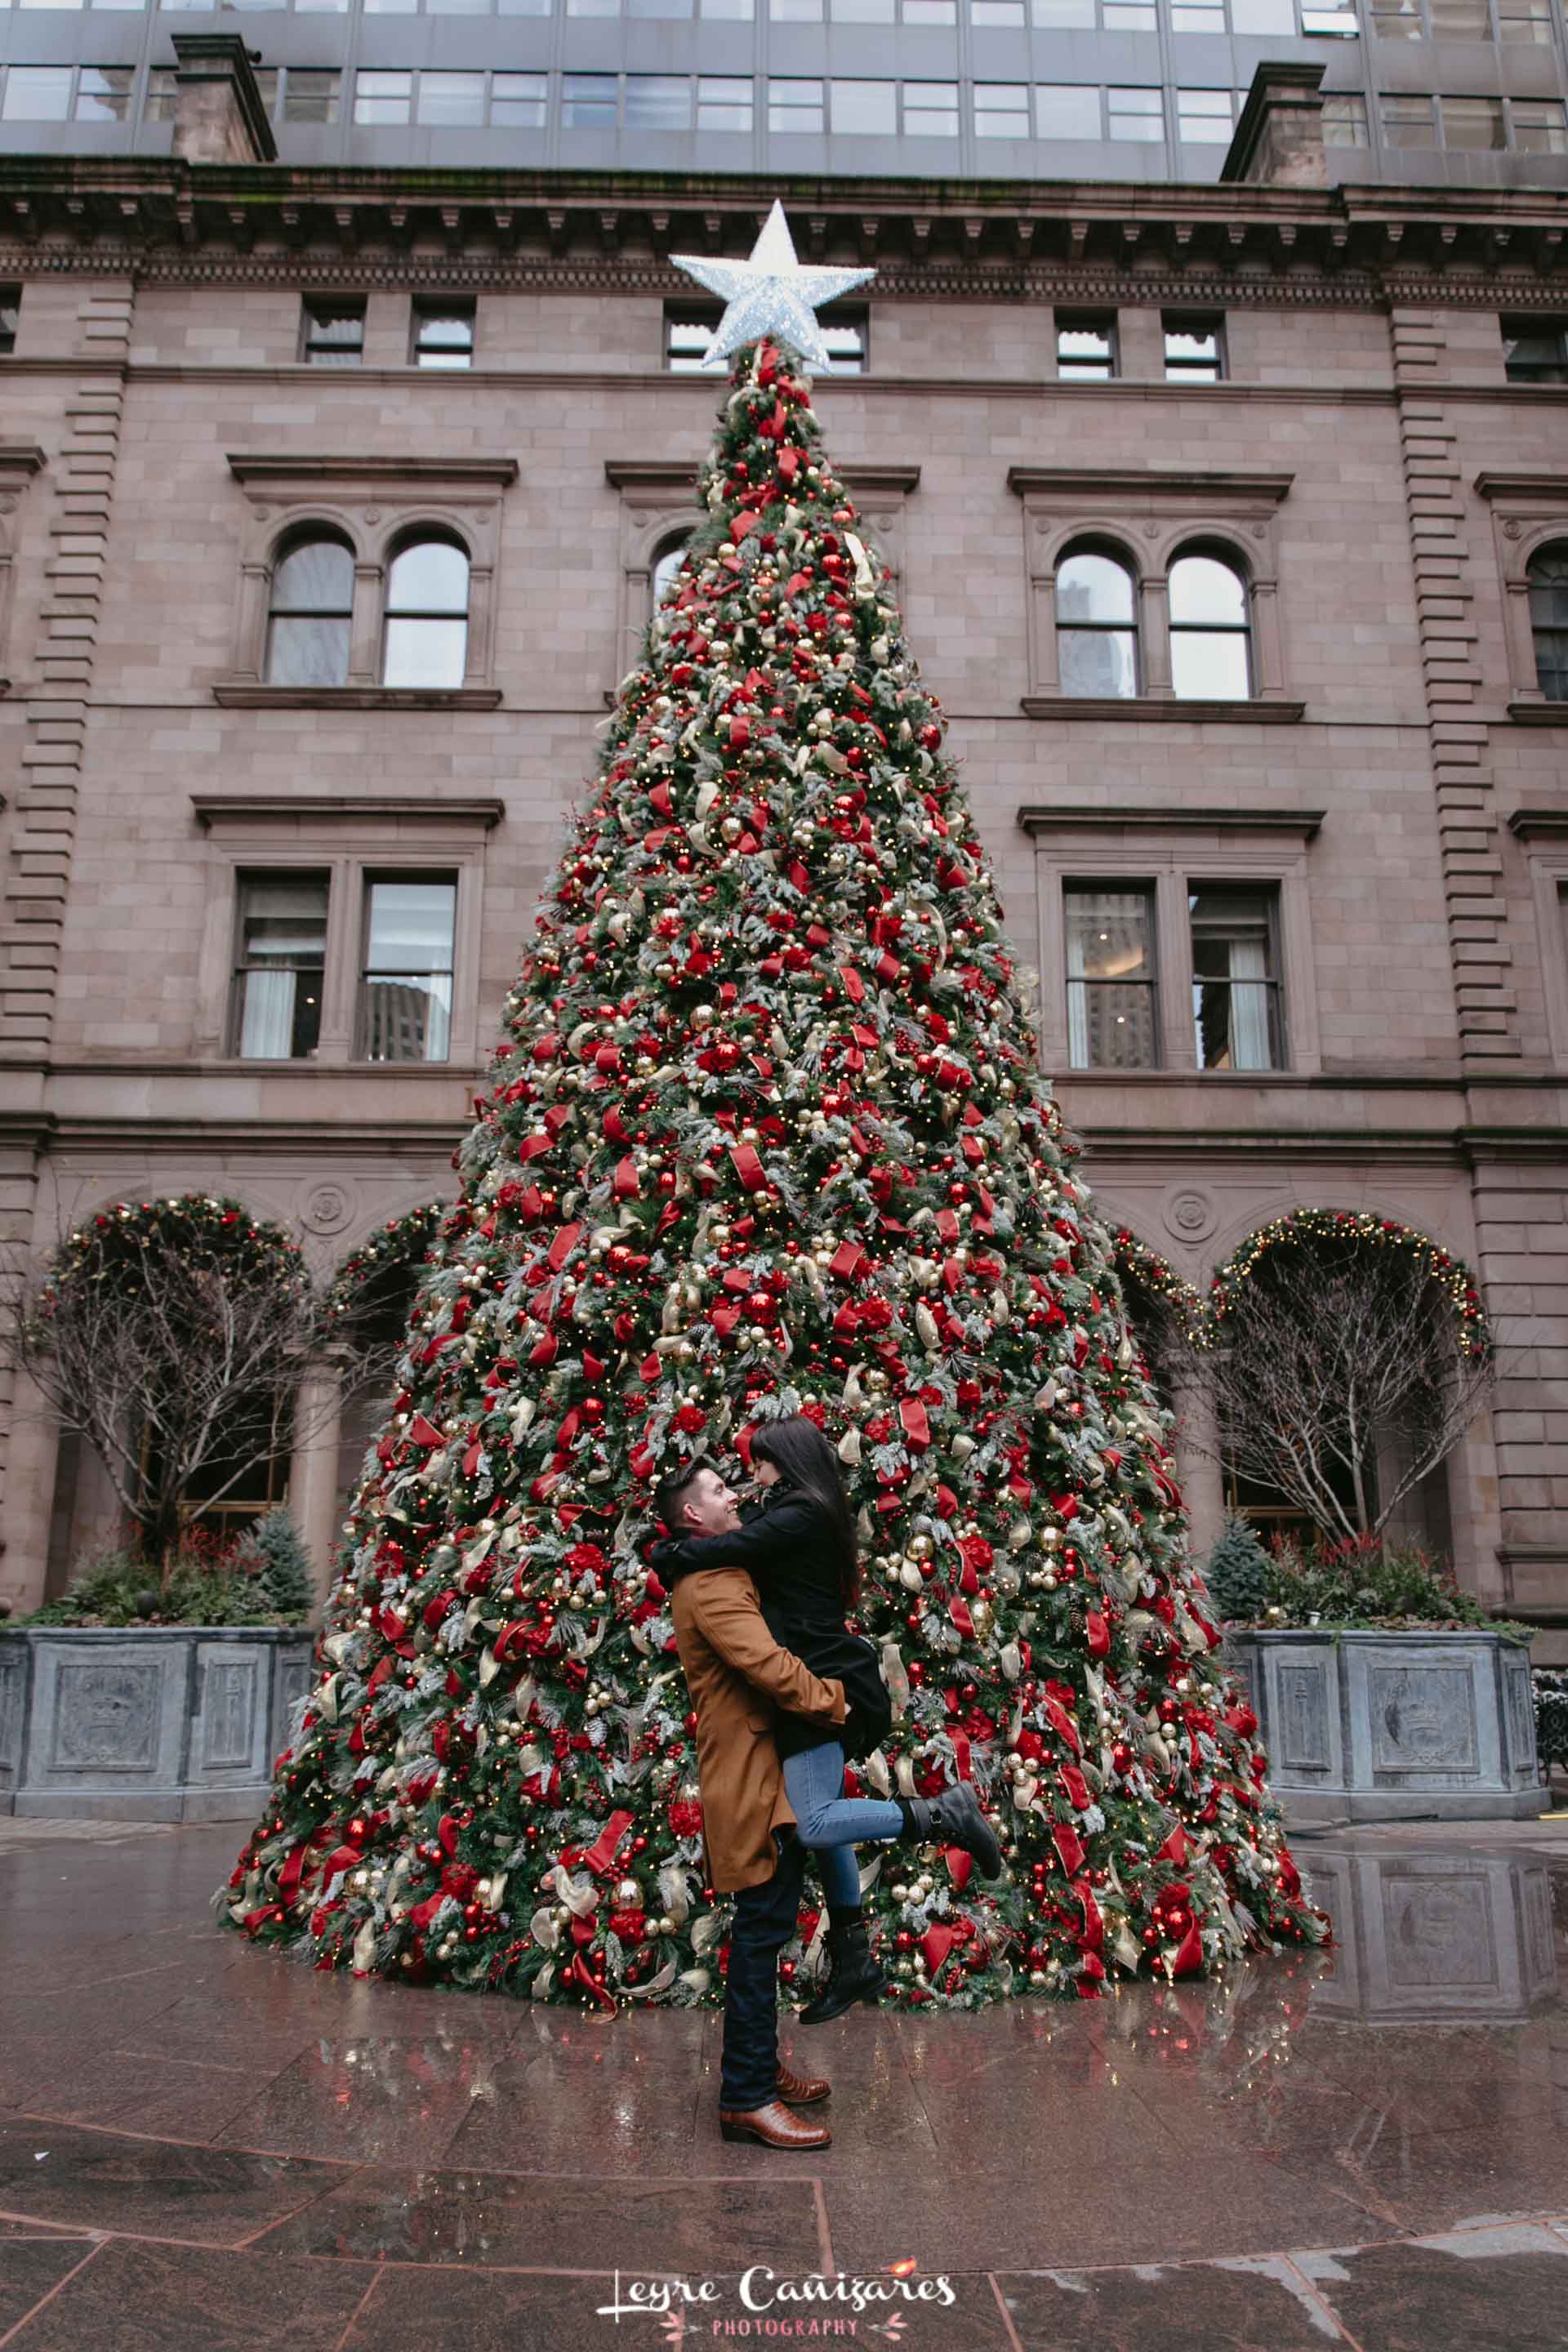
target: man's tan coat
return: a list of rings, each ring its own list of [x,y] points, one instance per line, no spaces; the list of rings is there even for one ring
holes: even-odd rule
[[[674,1582],[670,1604],[679,1653],[697,1720],[696,1739],[704,1822],[704,1853],[709,1882],[721,1893],[767,1881],[777,1865],[771,1831],[796,1820],[784,1791],[773,1729],[773,1706],[827,1724],[843,1725],[847,1705],[842,1682],[817,1678],[794,1654],[777,1645],[764,1622],[752,1578],[742,1569],[727,1567],[688,1572]]]

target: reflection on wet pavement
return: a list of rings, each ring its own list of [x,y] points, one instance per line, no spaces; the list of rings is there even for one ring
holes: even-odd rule
[[[233,1832],[193,1826],[157,1842],[30,1839],[5,1854],[0,1944],[0,2345],[104,2347],[476,2347],[584,2352],[621,2296],[711,2293],[679,2322],[631,2319],[634,2342],[714,2340],[714,2316],[762,2332],[740,2294],[749,2264],[845,2297],[858,2278],[900,2295],[899,2330],[875,2300],[856,2320],[858,2337],[931,2352],[1096,2345],[1176,2352],[1349,2342],[1367,2351],[1568,2344],[1568,1822],[1313,1832],[1294,1846],[1311,1895],[1335,1919],[1332,1949],[1255,1962],[1214,1983],[1141,1984],[1071,2006],[1022,2000],[968,2018],[855,2011],[817,2032],[786,2025],[784,2055],[833,2077],[832,2145],[802,2159],[722,2143],[716,2129],[718,2021],[712,2012],[651,2011],[605,2023],[563,2009],[329,1977],[217,1935],[204,1906]],[[945,2299],[911,2302],[912,2284],[942,2278]],[[784,2302],[772,2310],[773,2341],[801,2320]]]

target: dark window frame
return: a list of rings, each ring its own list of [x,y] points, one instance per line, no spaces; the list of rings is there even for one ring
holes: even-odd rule
[[[368,315],[368,298],[365,294],[323,295],[305,294],[301,299],[299,358],[301,364],[319,367],[345,367],[363,363]],[[360,331],[358,345],[327,343],[320,332],[329,312],[338,312],[343,320],[357,316]]]
[[[1167,383],[1223,383],[1230,379],[1230,372],[1226,315],[1222,312],[1162,311],[1164,376]],[[1173,359],[1170,346],[1173,338],[1184,335],[1192,339],[1212,336],[1215,345],[1214,373],[1203,373],[1210,363],[1201,359]]]
[[[326,979],[327,955],[331,908],[331,876],[330,867],[245,866],[236,868],[233,924],[229,966],[229,994],[225,1032],[225,1055],[233,1060],[303,1063],[318,1059]],[[315,1044],[304,1052],[282,1055],[245,1055],[242,1051],[246,981],[250,972],[274,972],[282,970],[295,973],[314,972],[319,982],[315,1005]],[[321,962],[283,962],[248,958],[244,950],[247,890],[266,885],[297,888],[318,885],[322,892]],[[298,1010],[292,1018],[298,1026]]]
[[[415,295],[410,309],[409,365],[434,373],[459,373],[472,368],[477,353],[477,298],[469,297],[445,298],[436,295]],[[468,328],[467,344],[425,344],[425,330],[442,320],[465,318]]]
[[[1193,1008],[1194,1050],[1198,1070],[1204,1076],[1218,1070],[1222,1075],[1259,1076],[1289,1068],[1289,1039],[1282,965],[1281,887],[1279,878],[1242,879],[1233,875],[1211,879],[1191,875],[1184,877],[1187,901],[1186,934]],[[1217,899],[1261,898],[1265,900],[1265,972],[1260,976],[1237,982],[1233,975],[1223,979],[1199,973],[1194,901],[1202,894]],[[1266,1024],[1271,1054],[1277,1055],[1265,1064],[1240,1066],[1204,1061],[1202,1046],[1202,1018],[1196,994],[1201,988],[1224,988],[1227,993],[1227,1034],[1234,1038],[1235,1029],[1229,1014],[1233,991],[1238,984],[1247,987],[1263,986],[1266,991]]]
[[[1058,382],[1106,382],[1119,380],[1121,375],[1121,356],[1118,311],[1078,311],[1058,309],[1053,315],[1053,332]],[[1062,345],[1064,333],[1100,334],[1108,341],[1108,362],[1103,372],[1092,365],[1087,355],[1068,355],[1064,366]]]
[[[1157,878],[1151,875],[1074,874],[1061,877],[1063,976],[1068,1040],[1068,1066],[1075,1076],[1101,1071],[1114,1076],[1167,1066],[1160,967],[1161,955]],[[1141,898],[1146,912],[1145,937],[1146,978],[1093,978],[1073,975],[1068,969],[1071,944],[1070,903],[1075,895],[1110,892]],[[1084,1019],[1086,1048],[1092,1044],[1093,1024],[1089,1016],[1091,990],[1103,989],[1146,992],[1151,1059],[1120,1064],[1088,1059],[1079,1064],[1071,1060],[1074,987],[1084,990]]]
[[[392,865],[367,862],[359,868],[360,907],[353,1031],[353,1060],[357,1064],[378,1067],[449,1066],[456,1014],[456,982],[461,877],[458,867]],[[379,886],[403,883],[442,884],[452,891],[447,965],[398,971],[371,964],[370,954],[374,889]],[[370,984],[374,979],[384,982],[444,976],[447,983],[446,1053],[441,1055],[371,1055],[372,1032]]]

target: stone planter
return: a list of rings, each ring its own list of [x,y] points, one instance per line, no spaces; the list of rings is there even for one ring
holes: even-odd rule
[[[272,1759],[286,1743],[289,1704],[310,1685],[316,1634],[310,1628],[183,1627],[116,1629],[25,1628],[0,1634],[0,1811],[23,1815],[168,1822],[242,1819],[257,1811],[269,1790]]]
[[[1291,1821],[1535,1818],[1545,1801],[1537,1766],[1528,1650],[1485,1630],[1332,1633],[1311,1628],[1272,1631],[1231,1628],[1226,1652],[1247,1684],[1268,1754],[1271,1786]]]
[[[1333,1969],[1311,1985],[1312,2014],[1397,2023],[1443,2021],[1489,2025],[1521,2022],[1557,1991],[1549,1865],[1474,1848],[1459,1853],[1338,1851],[1315,1840],[1303,1843],[1298,1853],[1308,1895],[1334,1919],[1336,1944]]]

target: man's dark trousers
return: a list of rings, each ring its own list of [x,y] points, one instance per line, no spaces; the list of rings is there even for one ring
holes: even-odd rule
[[[720,2105],[729,2112],[750,2112],[777,2097],[777,1967],[779,1952],[795,1933],[805,1865],[805,1850],[793,1830],[773,1831],[778,1860],[772,1878],[735,1892],[726,1983]]]

